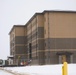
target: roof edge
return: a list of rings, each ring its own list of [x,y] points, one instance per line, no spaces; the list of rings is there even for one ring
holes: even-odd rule
[[[10,34],[14,28],[15,27],[24,27],[26,25],[13,25],[12,29],[10,30],[9,34],[10,36]]]
[[[40,12],[34,14],[30,19],[25,25],[14,25],[9,33],[10,34],[14,28],[15,27],[23,27],[28,25],[33,19],[35,17],[38,15],[45,14],[43,13],[50,12],[55,12],[68,13],[76,13],[76,11],[72,10],[44,10],[44,11],[40,13]]]
[[[60,12],[65,13],[63,12],[68,13],[76,13],[76,11],[72,10],[45,10],[41,13],[50,12]]]
[[[35,17],[38,15],[44,14],[42,13],[35,13],[25,25],[28,25],[33,19]]]

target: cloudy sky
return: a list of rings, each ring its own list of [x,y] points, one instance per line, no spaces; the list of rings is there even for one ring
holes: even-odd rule
[[[0,0],[0,59],[6,59],[8,55],[9,57],[10,53],[10,49],[9,38],[9,33],[13,25],[19,25],[17,24],[21,25],[19,24],[23,25],[26,24],[27,21],[37,12],[41,12],[45,10],[71,10],[76,11],[76,0]]]

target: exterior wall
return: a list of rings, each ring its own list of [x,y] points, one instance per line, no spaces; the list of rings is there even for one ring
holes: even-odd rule
[[[37,57],[37,23],[36,16],[27,26],[27,34],[28,46],[28,60],[31,60],[32,58],[32,62],[35,62],[31,64],[36,64],[38,63],[34,63],[38,60],[36,59]],[[31,44],[31,53],[30,52],[29,44]],[[31,58],[30,59],[30,54],[31,54]]]
[[[32,51],[31,56],[32,56],[32,62],[35,62],[31,64],[37,64],[37,61],[38,61],[38,64],[42,64],[42,62],[44,59],[42,58],[42,56],[39,55],[43,54],[44,51],[43,51],[44,50],[44,24],[43,23],[44,20],[43,20],[43,15],[37,15],[36,17],[33,18],[33,20],[31,20],[31,22],[27,25],[27,37],[28,37],[28,45],[29,45],[29,43],[31,43],[31,46],[32,46],[31,51]],[[30,60],[29,55],[30,55],[30,53],[29,53],[29,48],[28,48],[28,59]],[[42,41],[40,42],[40,41]],[[42,50],[40,51],[40,50]],[[42,60],[42,61],[41,61]],[[35,63],[36,62],[36,63]]]
[[[76,32],[76,29],[75,31],[76,25],[76,14],[74,13],[52,13],[54,14],[50,14],[48,15],[52,17],[49,17],[50,31],[51,29],[50,37],[53,38],[76,38],[76,34],[75,36]]]
[[[73,52],[73,62],[71,63],[76,63],[76,50],[74,51]]]
[[[17,26],[13,28],[12,32],[10,34],[10,48],[11,52],[10,50],[11,55],[14,55],[15,57],[14,61],[16,62],[14,63],[19,63],[17,62],[23,59],[26,59],[26,61],[32,60],[31,63],[32,64],[57,64],[62,62],[62,59],[64,55],[66,56],[67,60],[70,64],[70,62],[76,63],[76,45],[75,47],[76,41],[76,13],[72,12],[64,12],[58,11],[60,12],[55,11],[51,12],[47,11],[48,12],[44,11],[43,13],[39,13],[34,15],[28,22],[26,25],[21,27],[22,26]],[[21,57],[18,57],[19,56]]]
[[[39,64],[44,64],[45,63],[44,54],[45,53],[44,50],[45,50],[44,47],[44,18],[43,14],[39,14],[38,16],[37,14],[37,41],[38,45],[37,50],[38,54]]]
[[[44,24],[45,24],[44,26],[45,26],[45,31],[46,31],[45,38],[48,38],[48,30],[51,30],[51,32],[49,31],[49,36],[50,38],[69,38],[70,37],[70,38],[76,38],[75,32],[76,32],[75,27],[76,27],[75,23],[76,24],[75,18],[76,19],[76,14],[75,13],[55,13],[54,11],[53,13],[45,13],[44,18],[45,18],[45,23]],[[48,27],[49,26],[49,27]],[[49,28],[49,29],[48,28]]]
[[[15,38],[14,40],[15,36],[15,29],[11,32],[10,37],[10,54],[13,55],[14,53],[14,48],[15,40],[14,42]]]
[[[66,51],[70,52],[70,48],[71,49],[75,51],[76,51],[75,49],[76,49],[75,45],[76,41],[76,34],[75,36],[76,32],[76,28],[75,30],[76,26],[76,20],[75,22],[76,18],[76,13],[67,13],[63,12],[65,13],[61,12],[62,13],[58,12],[50,12],[52,13],[48,12],[44,14],[45,21],[44,24],[44,29],[45,35],[44,33],[45,39],[45,46],[46,50],[45,48],[46,54],[45,55],[48,60],[49,56],[52,56],[49,54],[54,52],[52,51],[57,51],[58,53],[58,49],[60,51],[64,51],[62,52]],[[58,61],[49,61],[48,63],[54,62],[53,63],[55,62],[58,63]],[[54,58],[50,57],[50,60]],[[74,53],[73,51],[72,53]],[[55,57],[56,59],[56,56]]]
[[[24,26],[14,26],[14,27],[11,33],[10,34],[10,40],[12,40],[10,43],[14,45],[10,45],[11,50],[10,51],[12,56],[13,54],[14,58],[13,61],[14,59],[14,64],[16,65],[20,64],[21,61],[25,61],[27,58],[27,54],[26,56],[27,52],[26,49],[28,48],[25,46],[27,42],[26,39],[27,41],[27,37],[24,35],[26,35],[25,31],[26,31]],[[13,41],[12,39],[13,37]]]
[[[15,36],[24,36],[25,32],[24,34],[24,27],[17,27],[15,28],[16,32],[15,30]]]

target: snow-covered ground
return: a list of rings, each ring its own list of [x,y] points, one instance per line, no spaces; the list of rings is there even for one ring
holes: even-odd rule
[[[62,65],[64,64],[59,64],[61,65],[50,65],[36,66],[31,66],[17,67],[13,67],[3,68],[9,70],[13,72],[25,74],[30,75],[62,75]],[[68,64],[68,75],[76,75],[76,64]]]
[[[0,70],[0,75],[14,75],[12,74],[2,70]]]

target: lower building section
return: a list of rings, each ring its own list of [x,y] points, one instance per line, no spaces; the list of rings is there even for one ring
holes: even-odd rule
[[[14,65],[21,65],[21,63],[25,63],[27,60],[26,55],[15,55],[14,58]]]
[[[76,51],[46,51],[45,53],[43,52],[39,52],[38,58],[34,59],[32,59],[31,64],[36,65],[36,64],[40,65],[49,64],[61,64],[66,61],[66,62],[71,63],[76,63]]]
[[[38,54],[34,56],[34,54],[37,52],[33,53],[32,54],[32,58],[31,59],[29,58],[28,60],[31,60],[31,64],[34,65],[39,65],[37,64],[42,65],[46,64],[45,63],[45,54],[43,49],[42,51],[38,51],[37,53]],[[29,55],[30,57],[30,54]]]
[[[37,52],[37,56],[35,56],[30,59],[31,58],[26,58],[26,55],[16,55],[14,58],[14,65],[21,65],[21,63],[24,63],[26,66],[26,63],[30,62],[31,65],[38,65],[51,64],[61,64],[66,61],[66,62],[71,63],[76,63],[76,51],[66,51],[68,50],[64,51],[66,50],[60,51],[54,51],[56,50],[53,51],[49,50],[51,51],[45,50],[47,51],[42,50],[42,51]]]
[[[45,64],[61,64],[66,61],[66,62],[71,63],[76,63],[76,51],[49,51],[51,52],[46,52],[46,55]]]

